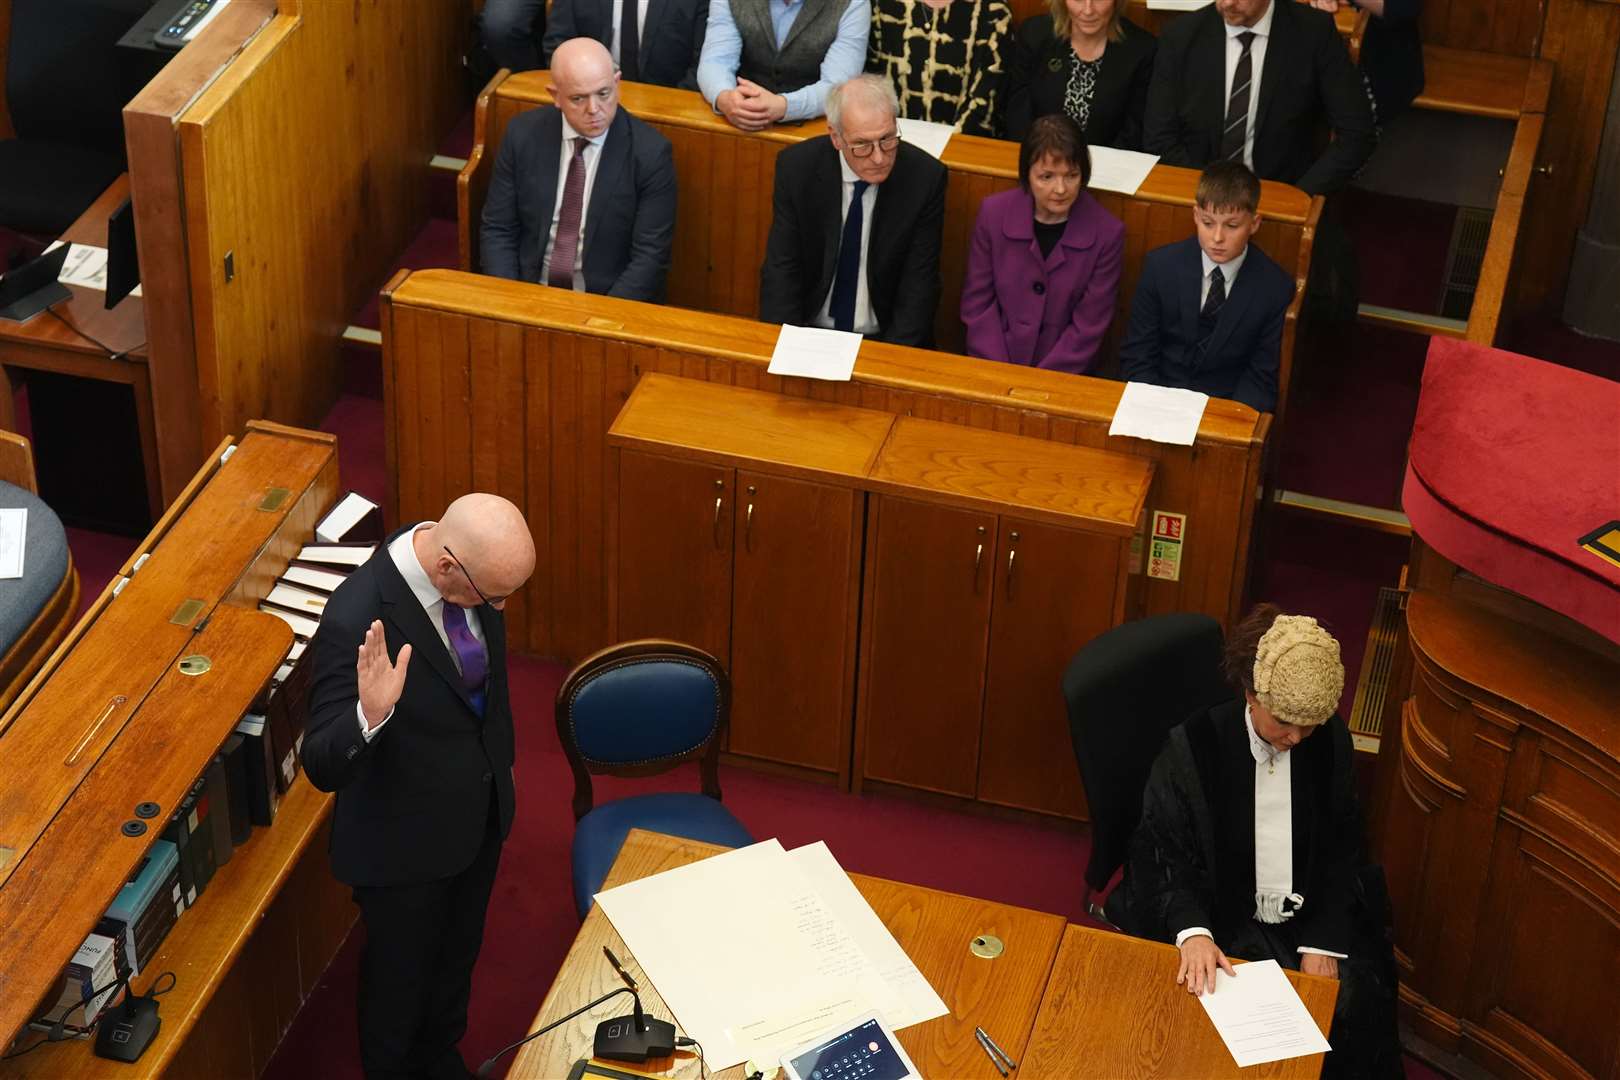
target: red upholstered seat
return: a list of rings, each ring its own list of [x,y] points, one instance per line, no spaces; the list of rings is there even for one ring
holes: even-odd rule
[[[1620,515],[1620,384],[1524,356],[1444,338],[1434,338],[1428,354],[1403,491],[1404,509],[1422,540],[1459,566],[1574,619],[1620,643],[1620,568],[1580,547],[1579,538]]]

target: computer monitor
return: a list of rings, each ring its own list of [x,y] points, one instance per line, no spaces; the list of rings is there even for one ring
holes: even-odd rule
[[[109,217],[107,243],[108,257],[105,302],[106,309],[112,309],[135,288],[140,279],[134,220],[131,200],[127,197]]]
[[[19,322],[25,321],[58,301],[72,297],[70,291],[57,280],[69,251],[69,244],[63,243],[0,277],[0,319]]]

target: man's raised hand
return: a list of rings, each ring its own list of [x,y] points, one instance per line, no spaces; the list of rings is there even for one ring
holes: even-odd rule
[[[384,630],[380,620],[374,620],[368,629],[363,643],[359,646],[357,661],[357,678],[360,703],[368,728],[374,729],[387,718],[402,694],[412,647],[409,643],[401,647],[396,661],[390,663],[387,652]]]

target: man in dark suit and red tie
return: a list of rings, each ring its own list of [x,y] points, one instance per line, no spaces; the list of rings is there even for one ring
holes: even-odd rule
[[[480,239],[480,269],[486,274],[641,301],[660,302],[664,296],[675,226],[676,182],[671,144],[662,134],[618,107],[619,74],[606,47],[592,39],[576,38],[559,45],[552,57],[550,91],[556,104],[526,111],[510,121],[502,138],[482,216]]]
[[[332,594],[312,644],[313,675],[302,761],[314,786],[337,793],[330,848],[334,876],[352,887],[367,932],[359,981],[358,1015],[362,1065],[368,1078],[468,1077],[457,1045],[465,1032],[472,972],[481,946],[486,911],[501,853],[514,816],[514,734],[506,665],[505,601],[531,576],[537,558],[530,530],[517,506],[495,495],[474,493],[454,500],[439,520],[402,528]]]
[[[1144,148],[1169,164],[1198,169],[1221,159],[1245,163],[1259,178],[1292,184],[1314,196],[1343,188],[1372,154],[1376,138],[1369,98],[1331,15],[1291,0],[1216,0],[1212,4],[1171,21],[1160,37],[1144,123]],[[1331,129],[1335,138],[1319,151],[1323,127]]]

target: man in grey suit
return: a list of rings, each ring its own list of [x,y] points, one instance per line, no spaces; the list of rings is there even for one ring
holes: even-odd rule
[[[543,46],[547,66],[559,45],[575,37],[589,37],[607,47],[626,81],[690,89],[696,89],[696,69],[705,37],[709,0],[554,0],[551,6]]]
[[[559,46],[553,54],[550,91],[556,104],[531,110],[510,121],[502,140],[482,217],[479,260],[484,274],[651,302],[663,300],[674,232],[676,183],[671,144],[659,132],[618,108],[619,74],[607,49],[597,41],[578,37]]]

